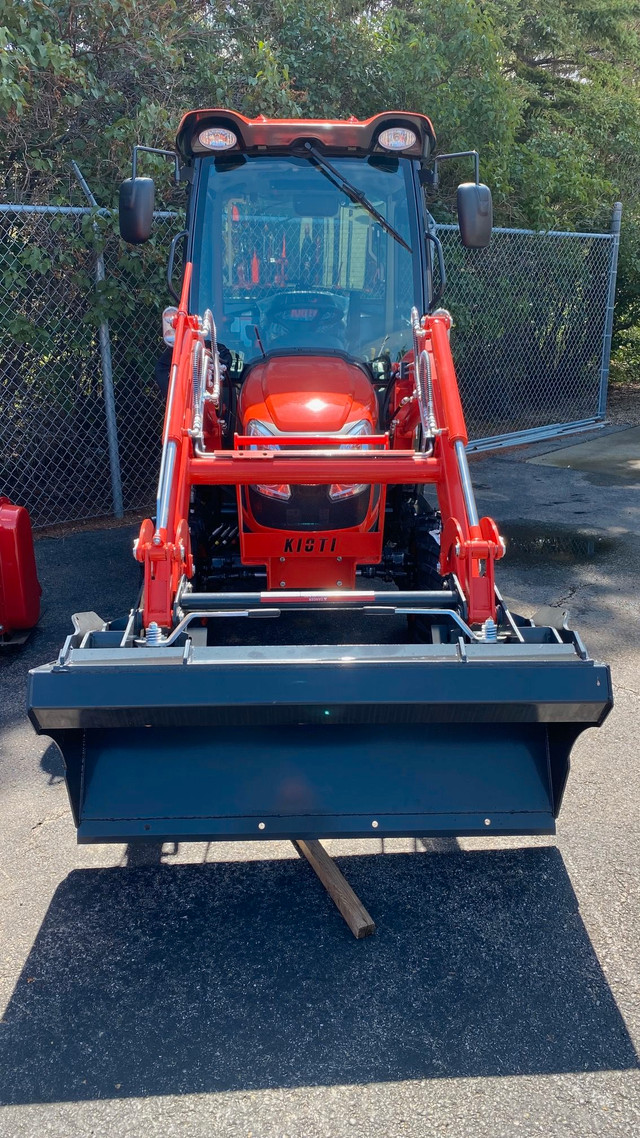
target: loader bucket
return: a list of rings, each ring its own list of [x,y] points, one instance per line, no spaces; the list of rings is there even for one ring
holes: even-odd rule
[[[574,740],[587,727],[601,724],[612,704],[609,669],[588,659],[573,633],[566,633],[564,643],[315,646],[206,648],[192,646],[135,649],[87,647],[70,650],[62,662],[37,668],[30,675],[29,710],[37,732],[52,736],[63,754],[69,794],[80,841],[255,839],[554,833]]]

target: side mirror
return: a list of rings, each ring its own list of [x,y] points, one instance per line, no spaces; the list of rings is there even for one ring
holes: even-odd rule
[[[493,221],[491,191],[486,185],[479,183],[466,183],[459,185],[457,192],[457,205],[459,229],[463,245],[468,248],[484,248],[490,245]]]
[[[121,184],[119,194],[119,226],[121,238],[132,244],[142,244],[148,240],[152,231],[155,192],[153,179],[145,177],[128,178]]]

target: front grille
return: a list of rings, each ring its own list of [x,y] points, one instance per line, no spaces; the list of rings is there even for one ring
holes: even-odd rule
[[[252,485],[248,489],[249,503],[252,515],[259,524],[270,529],[287,530],[316,531],[352,528],[363,523],[366,518],[373,490],[369,489],[349,498],[333,503],[329,497],[329,485],[291,485],[291,499],[280,501],[263,496]]]

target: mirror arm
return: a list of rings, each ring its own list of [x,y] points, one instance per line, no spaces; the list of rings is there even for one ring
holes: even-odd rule
[[[467,150],[469,151],[456,152],[441,154],[436,157],[433,162],[433,180],[432,185],[435,189],[438,185],[438,169],[439,163],[450,160],[466,157],[471,157],[474,159],[475,179],[475,183],[479,184],[480,179],[479,174],[479,153],[475,150]]]
[[[132,156],[132,178],[135,179],[137,175],[138,155],[139,152],[156,154],[168,157],[174,162],[174,168],[175,180],[178,184],[180,180],[180,174],[179,159],[177,153],[173,150],[162,149],[158,148],[139,145],[134,145]]]

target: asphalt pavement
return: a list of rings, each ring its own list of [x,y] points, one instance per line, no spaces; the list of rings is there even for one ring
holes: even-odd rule
[[[577,446],[567,462],[552,458],[571,440],[474,458],[472,469],[480,509],[495,516],[508,538],[509,554],[499,568],[498,586],[528,614],[544,603],[568,609],[592,654],[612,665],[616,706],[601,730],[586,731],[577,742],[556,839],[367,840],[325,843],[377,922],[376,935],[356,942],[309,867],[289,843],[77,847],[57,749],[34,733],[25,715],[26,672],[56,656],[74,611],[94,609],[108,619],[128,610],[138,587],[131,526],[39,539],[35,546],[45,605],[40,625],[24,648],[0,658],[0,817],[4,842],[0,864],[0,1136],[224,1136],[230,1138],[390,1138],[633,1135],[640,1133],[640,748],[639,743],[640,463],[618,456],[614,478],[595,466],[592,446],[581,465]],[[611,449],[613,431],[574,440],[605,443]]]

